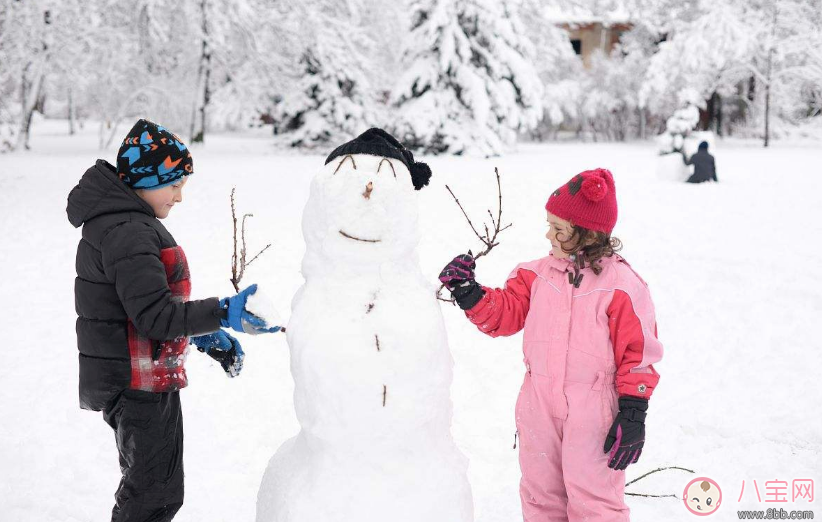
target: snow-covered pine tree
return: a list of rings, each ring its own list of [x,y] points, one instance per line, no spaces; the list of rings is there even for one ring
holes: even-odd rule
[[[291,28],[291,50],[295,73],[294,86],[286,91],[273,111],[275,134],[281,135],[282,141],[292,147],[309,148],[347,140],[363,130],[374,121],[373,111],[375,100],[370,81],[372,64],[367,60],[374,43],[361,25],[358,13],[361,4],[356,1],[314,0],[293,5],[286,15],[286,25]]]
[[[494,155],[501,153],[514,142],[518,133],[534,128],[542,116],[542,84],[533,63],[532,46],[527,39],[514,0],[411,0],[412,21],[409,45],[404,54],[405,73],[400,77],[391,95],[391,103],[396,109],[392,129],[405,144],[426,153],[438,153]]]

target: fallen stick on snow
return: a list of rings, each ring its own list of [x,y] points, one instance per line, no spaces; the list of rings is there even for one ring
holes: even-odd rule
[[[689,469],[675,466],[669,466],[671,467],[658,468],[646,473],[635,479],[625,484],[626,488],[632,484],[650,475],[661,471],[670,470],[682,470],[693,474],[695,472]],[[625,492],[625,495],[642,497],[653,498],[675,498],[679,499],[680,497],[674,494],[663,495],[649,494]]]

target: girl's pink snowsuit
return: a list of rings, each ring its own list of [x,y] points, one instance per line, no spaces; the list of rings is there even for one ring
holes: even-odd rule
[[[568,272],[574,273],[572,262],[551,256],[521,264],[510,275],[504,289],[485,288],[486,295],[465,314],[483,332],[493,337],[511,335],[524,328],[524,360],[527,371],[516,405],[516,421],[520,444],[519,458],[522,474],[520,489],[524,521],[528,522],[629,521],[629,509],[624,502],[624,471],[615,471],[607,467],[608,455],[603,452],[604,441],[618,410],[617,396],[650,397],[660,377],[651,365],[662,358],[662,346],[656,336],[654,308],[647,286],[622,258],[615,256],[601,259],[602,273],[597,276],[588,267],[579,272],[584,275],[578,289],[569,283]]]

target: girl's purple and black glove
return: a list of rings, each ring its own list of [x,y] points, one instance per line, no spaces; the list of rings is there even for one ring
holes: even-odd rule
[[[240,374],[243,366],[244,353],[238,340],[223,330],[219,330],[216,332],[200,336],[190,337],[190,343],[195,345],[199,351],[204,352],[218,362],[229,377],[234,377]]]
[[[619,402],[619,411],[607,435],[604,447],[604,453],[610,452],[608,467],[617,470],[625,470],[629,464],[636,463],[641,455],[645,438],[645,422],[648,400],[634,397],[620,397]]]
[[[226,311],[226,317],[221,319],[221,326],[224,328],[231,328],[237,332],[255,335],[265,333],[274,333],[281,329],[279,326],[269,327],[263,319],[254,315],[246,309],[246,303],[249,295],[253,295],[257,289],[257,285],[253,284],[230,298],[225,298],[220,301],[220,308]]]
[[[450,290],[452,295],[461,309],[466,310],[474,307],[483,296],[485,292],[482,288],[475,280],[474,270],[476,266],[475,260],[469,251],[469,254],[460,255],[456,257],[444,267],[439,276],[439,280],[444,286]]]

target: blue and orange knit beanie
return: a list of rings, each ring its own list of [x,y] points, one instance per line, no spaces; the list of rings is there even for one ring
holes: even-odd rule
[[[157,189],[175,183],[183,177],[193,173],[193,164],[190,152],[179,137],[158,124],[141,118],[129,132],[117,153],[117,170],[119,178],[132,189]]]

